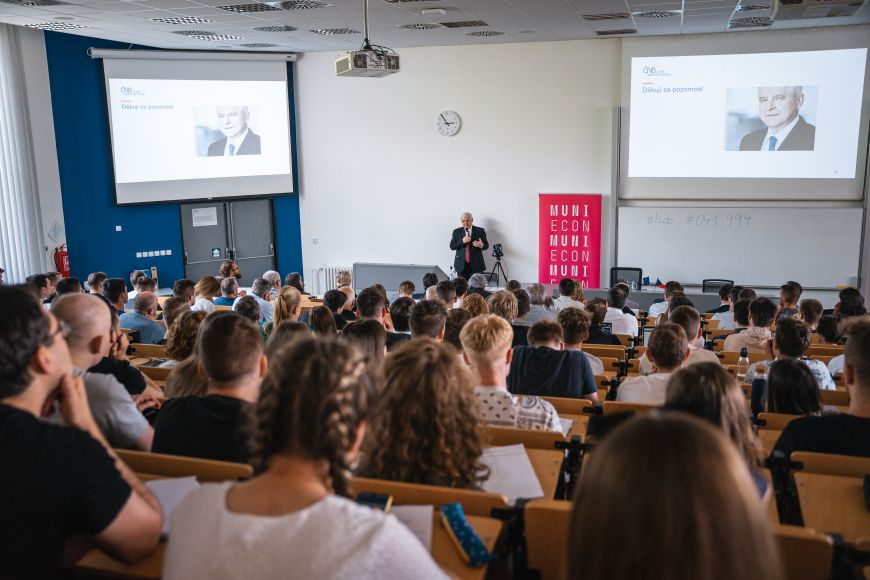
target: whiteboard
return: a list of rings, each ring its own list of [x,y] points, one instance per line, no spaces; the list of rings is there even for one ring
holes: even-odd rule
[[[617,238],[617,266],[640,267],[649,279],[676,280],[686,284],[700,284],[703,279],[731,279],[741,285],[777,287],[791,279],[811,288],[833,288],[839,285],[858,285],[863,208],[840,208],[640,207],[620,207],[618,211]]]

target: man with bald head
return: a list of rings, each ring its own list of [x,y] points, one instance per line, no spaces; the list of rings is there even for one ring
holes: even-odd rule
[[[139,333],[141,343],[148,344],[158,344],[165,338],[166,328],[164,324],[156,320],[158,314],[157,310],[158,302],[157,298],[152,292],[144,292],[137,294],[133,304],[133,310],[120,315],[120,324],[121,328],[132,330]]]
[[[52,313],[70,327],[67,342],[75,373],[83,373],[88,402],[97,425],[112,447],[149,451],[153,440],[153,430],[125,388],[114,376],[83,371],[99,363],[108,354],[112,344],[111,329],[111,315],[105,302],[96,297],[83,294],[74,294],[61,297],[52,308]]]
[[[473,226],[473,217],[468,211],[461,215],[461,226],[453,231],[450,243],[450,249],[455,251],[454,268],[457,275],[469,280],[473,274],[483,272],[485,268],[483,253],[489,246],[484,228]]]

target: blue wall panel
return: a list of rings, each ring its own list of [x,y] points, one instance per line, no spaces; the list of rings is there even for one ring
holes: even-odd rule
[[[91,59],[86,52],[88,48],[128,49],[130,45],[92,38],[49,32],[45,36],[65,225],[72,275],[84,279],[90,272],[102,270],[114,277],[126,277],[131,270],[157,266],[162,286],[170,286],[174,280],[184,276],[179,203],[120,207],[114,206],[114,186],[103,74],[101,61]],[[275,197],[275,225],[278,268],[281,272],[302,271],[301,245],[298,195]],[[172,255],[137,259],[136,252],[170,250]],[[119,225],[123,228],[119,233],[114,228]]]

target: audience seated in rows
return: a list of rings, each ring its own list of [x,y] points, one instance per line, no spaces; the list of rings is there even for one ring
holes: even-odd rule
[[[565,350],[582,351],[582,343],[588,339],[591,322],[591,314],[587,311],[581,310],[574,308],[567,308],[560,311],[557,320],[562,329],[564,346]],[[593,375],[603,375],[605,370],[603,364],[599,358],[588,353],[583,353],[589,363]],[[615,356],[612,358],[619,358],[619,356]]]
[[[370,422],[364,447],[361,473],[366,476],[395,481],[464,488],[478,489],[487,476],[486,468],[480,461],[485,441],[477,416],[473,375],[448,347],[427,337],[400,346],[388,357],[384,369],[383,388]]]
[[[344,294],[346,298],[339,314],[346,322],[353,322],[359,319],[356,312],[356,301],[357,299],[356,294],[353,289],[348,286],[337,289]]]
[[[473,318],[470,312],[461,308],[456,308],[447,313],[444,336],[442,342],[447,345],[453,348],[455,353],[461,358],[462,350],[462,346],[460,337],[462,329]]]
[[[454,284],[454,288],[456,292],[456,300],[453,307],[454,309],[459,308],[461,304],[468,292],[468,281],[464,278],[460,276],[453,279],[452,282]]]
[[[194,290],[194,303],[191,310],[198,311],[215,312],[215,298],[221,296],[221,285],[215,277],[211,276],[203,276],[197,283]]]
[[[633,315],[626,314],[623,310],[626,300],[626,294],[622,288],[615,287],[608,290],[608,307],[603,322],[611,324],[612,334],[626,334],[636,338],[638,332],[638,319]]]
[[[333,339],[299,338],[275,353],[256,405],[253,459],[257,476],[248,481],[207,484],[190,493],[172,515],[172,534],[167,548],[163,577],[167,580],[224,577],[285,578],[289,573],[299,578],[445,578],[422,544],[392,516],[348,501],[350,472],[364,437],[373,385],[361,353]]]
[[[405,334],[410,336],[411,332],[410,327],[410,320],[411,310],[416,302],[408,296],[400,296],[391,303],[389,310],[390,316],[393,326],[393,332],[399,334]]]
[[[624,281],[619,281],[613,286],[621,288],[624,292],[626,297],[625,306],[623,309],[623,313],[633,316],[638,316],[640,309],[640,305],[636,302],[630,299],[631,288],[630,288],[629,284]],[[580,286],[582,292],[582,285],[581,287]]]
[[[527,292],[521,288],[511,291],[516,300],[517,310],[515,317],[510,321],[514,331],[514,346],[523,345],[528,345],[527,336],[528,330],[533,324],[526,319],[531,307],[530,298]]]
[[[398,291],[398,298],[408,298],[413,299],[416,291],[416,287],[412,281],[406,280],[399,284]]]
[[[617,400],[627,402],[660,405],[664,404],[666,396],[666,388],[672,374],[680,368],[689,356],[690,352],[685,332],[681,326],[667,322],[655,327],[650,337],[646,355],[652,364],[652,374],[626,378],[618,388],[617,395]]]
[[[314,334],[322,336],[331,336],[337,334],[338,330],[336,322],[336,317],[335,313],[330,311],[326,306],[320,306],[312,309],[309,313],[309,318],[308,323],[310,328]]]
[[[800,299],[803,289],[799,283],[794,281],[788,281],[780,287],[780,295],[779,308],[776,317],[776,322],[783,318],[797,317]]]
[[[804,321],[813,333],[817,332],[818,323],[823,314],[823,306],[820,301],[813,299],[805,299],[800,301],[798,308],[797,318]]]
[[[783,358],[772,363],[768,369],[766,391],[766,406],[767,412],[785,414],[810,415],[818,414],[822,409],[822,403],[820,394],[819,383],[807,365],[800,360],[789,358]]]
[[[687,579],[723,580],[746,579],[783,580],[778,548],[769,527],[766,511],[759,502],[757,490],[739,452],[722,433],[707,422],[681,413],[644,413],[627,421],[605,437],[585,461],[575,493],[568,553],[570,578],[589,580],[631,579],[636,580]],[[613,546],[625,547],[617,558],[613,552]],[[715,506],[716,517],[711,517],[711,506]]]
[[[221,279],[220,286],[221,295],[214,299],[214,305],[217,306],[232,307],[235,299],[246,293],[243,291],[239,291],[239,287],[237,279],[231,276]]]
[[[262,278],[257,278],[252,283],[251,290],[251,294],[257,302],[260,308],[260,322],[273,322],[273,307],[271,302],[272,298],[272,283]],[[234,310],[241,297],[236,299],[233,305]]]
[[[777,324],[775,332],[765,345],[765,351],[768,355],[769,359],[751,365],[746,375],[746,383],[752,383],[762,368],[767,370],[774,360],[793,359],[799,359],[809,368],[816,380],[820,389],[825,390],[835,390],[836,387],[826,365],[818,360],[803,358],[811,343],[811,334],[808,326],[796,318],[781,318]]]
[[[232,277],[238,280],[243,276],[236,261],[231,259],[226,259],[221,262],[218,271],[218,275],[222,278]]]
[[[138,401],[138,396],[144,393],[143,400],[155,399],[162,395],[162,391],[152,380],[145,376],[135,367],[130,363],[127,353],[129,345],[126,333],[120,331],[119,317],[112,307],[107,308],[111,317],[111,331],[110,336],[111,344],[108,354],[99,362],[88,369],[89,372],[114,376],[117,381],[121,383],[129,394],[134,397],[134,401]]]
[[[647,316],[651,318],[656,317],[665,312],[672,297],[675,292],[685,292],[682,284],[676,281],[667,281],[664,288],[663,301],[653,303],[647,310]]]
[[[133,310],[120,314],[120,324],[122,328],[129,329],[139,334],[139,342],[146,344],[158,344],[165,338],[166,328],[164,324],[157,321],[158,314],[157,310],[158,302],[157,298],[153,293],[144,292],[137,295],[135,300]]]
[[[128,293],[125,281],[119,278],[110,278],[105,280],[102,287],[101,294],[107,298],[120,316],[125,310],[125,306],[128,300]],[[135,301],[134,306],[135,309]]]
[[[728,299],[729,309],[713,314],[712,319],[719,322],[718,330],[735,330],[734,313],[734,308],[739,299],[739,295],[743,288],[743,286],[735,285],[731,287],[728,293]]]
[[[59,280],[55,288],[56,292],[55,298],[68,294],[76,294],[83,293],[84,291],[78,278],[71,277],[69,278],[63,278]]]
[[[853,318],[843,331],[847,338],[844,348],[845,361],[843,368],[843,381],[850,396],[850,403],[847,412],[833,415],[795,419],[786,426],[775,447],[774,451],[782,451],[787,455],[794,451],[806,451],[870,457],[870,355],[870,317],[863,316]]]
[[[682,306],[688,306],[694,308],[694,305],[688,297],[681,291],[675,291],[672,295],[667,307],[667,309],[656,318],[656,326],[669,321],[669,318],[672,311]]]
[[[387,312],[387,303],[382,293],[377,289],[372,286],[361,291],[357,299],[357,309],[360,320],[373,320],[385,327],[386,331],[385,319]],[[395,348],[398,344],[411,338],[410,334],[387,331],[386,336],[386,345],[388,350]]]
[[[296,288],[291,286],[286,286],[279,289],[277,295],[272,301],[273,309],[273,321],[262,323],[262,330],[265,336],[270,335],[274,327],[283,322],[288,321],[297,321],[301,315],[302,305],[302,296]]]
[[[128,292],[128,299],[124,309],[129,309],[133,308],[133,301],[140,292],[149,292],[156,293],[157,289],[157,285],[156,281],[147,276],[143,270],[134,270],[130,275],[130,280],[133,290]]]
[[[731,308],[732,301],[729,297],[734,284],[727,283],[719,288],[718,293],[720,301],[720,306],[707,310],[706,313],[711,314],[716,314],[728,312]]]
[[[283,285],[292,287],[299,291],[301,295],[310,295],[305,290],[304,280],[299,272],[292,272],[286,275]]]
[[[723,351],[741,351],[742,348],[746,348],[748,352],[766,353],[766,345],[771,336],[770,327],[774,320],[777,310],[776,306],[769,298],[755,298],[749,305],[749,327],[741,332],[730,335],[724,340]]]
[[[192,307],[195,301],[195,284],[192,280],[186,279],[179,279],[181,280],[176,280],[173,286],[172,296],[179,298],[187,302]]]
[[[264,344],[257,326],[251,321],[227,311],[222,311],[211,314],[202,325],[197,342],[198,372],[207,382],[205,397],[191,396],[169,399],[160,411],[155,426],[153,452],[245,463],[249,461],[249,452],[243,430],[246,418],[257,399],[261,381],[266,372],[267,362],[263,353]],[[232,345],[232,356],[227,356],[226,345]]]
[[[108,279],[107,273],[99,271],[89,274],[87,281],[88,292],[92,294],[102,294],[103,283]]]
[[[489,297],[491,293],[486,290],[487,282],[487,278],[482,274],[478,273],[471,276],[468,281],[468,294],[477,294],[485,299]]]
[[[84,372],[83,377],[89,405],[96,423],[107,440],[113,447],[148,451],[152,448],[153,430],[124,386],[113,375]],[[112,346],[111,314],[105,303],[96,297],[82,294],[67,296],[59,300],[52,310],[53,314],[70,329],[67,341],[72,364],[81,371],[91,368],[108,355]],[[137,301],[148,298],[145,294],[137,296]]]
[[[477,405],[477,412],[481,421],[498,426],[524,429],[561,431],[560,418],[554,407],[548,402],[536,396],[514,396],[507,390],[507,377],[512,361],[511,345],[513,334],[509,323],[501,317],[487,314],[476,317],[467,323],[460,334],[464,359],[476,376],[478,386],[474,389]]]
[[[447,311],[439,301],[435,300],[421,300],[411,308],[409,323],[412,338],[426,337],[435,339],[439,342],[443,340],[446,325],[447,315]]]
[[[582,310],[586,307],[583,303],[573,298],[575,291],[575,281],[570,278],[564,278],[559,281],[558,290],[559,296],[552,301],[553,305],[557,311],[569,307],[574,307]]]
[[[839,301],[835,307],[834,314],[842,319],[866,315],[867,311],[864,305],[864,298],[856,288],[844,288],[839,293]]]
[[[535,324],[528,331],[529,346],[514,347],[507,382],[510,392],[516,394],[571,398],[582,398],[597,401],[597,388],[591,367],[584,353],[576,350],[564,350],[562,327],[557,322],[543,321]]]
[[[280,273],[274,270],[268,270],[262,274],[262,278],[271,284],[269,290],[271,299],[274,299],[277,295],[278,290],[281,288],[281,277]]]
[[[165,348],[166,355],[170,358],[160,366],[164,367],[173,367],[193,355],[199,330],[208,313],[204,311],[188,311],[182,313],[170,327],[167,333]]]
[[[515,325],[514,322],[518,314],[518,301],[515,295],[508,290],[493,292],[487,300],[487,308],[489,313],[500,317],[506,320],[512,327],[514,334],[514,338],[512,342],[512,346],[527,345],[527,335],[529,327],[525,325]]]
[[[469,312],[474,317],[489,313],[488,307],[484,298],[479,294],[469,292],[462,302],[461,307]]]
[[[11,578],[61,578],[63,565],[69,566],[80,555],[69,541],[81,535],[124,562],[140,559],[154,549],[158,541],[162,520],[160,506],[134,474],[119,460],[91,414],[83,380],[73,373],[77,363],[72,360],[65,339],[72,331],[69,326],[42,308],[35,294],[24,286],[0,286],[0,465],[0,486],[3,490],[0,506],[4,518],[0,539],[3,545],[3,576]],[[82,296],[96,306],[94,313],[108,330],[109,318],[105,305],[94,297]],[[46,408],[56,405],[64,426],[39,420]]]
[[[445,280],[439,282],[435,287],[436,298],[442,305],[448,311],[454,308],[457,294],[454,282],[450,280]]]
[[[744,394],[734,377],[717,363],[704,362],[677,371],[668,381],[664,409],[681,411],[707,420],[730,439],[742,456],[761,496],[765,496],[769,488],[766,479],[759,473],[764,455],[763,449],[753,430],[749,417],[746,412]]]
[[[619,338],[614,335],[610,324],[604,325],[604,321],[608,310],[607,302],[601,299],[592,299],[586,305],[586,310],[591,316],[591,325],[589,331],[589,336],[586,341],[588,344],[611,345],[617,346],[621,345]]]
[[[530,308],[529,313],[525,316],[530,325],[543,320],[556,320],[559,309],[555,306],[553,298],[547,295],[544,286],[538,283],[534,283],[527,287],[530,303]]]
[[[37,295],[40,302],[44,304],[50,302],[54,289],[48,276],[40,273],[28,276],[26,279],[27,284],[31,286]]]
[[[386,340],[388,336],[383,324],[373,319],[367,319],[349,323],[340,334],[341,339],[345,340],[366,355],[367,364],[374,369],[379,370],[387,352]]]
[[[689,342],[689,355],[682,366],[708,362],[720,364],[719,358],[713,351],[703,349],[703,345],[700,314],[693,308],[689,306],[679,306],[669,314],[668,321],[683,328]],[[643,376],[653,372],[653,365],[646,353],[639,360],[639,371]]]

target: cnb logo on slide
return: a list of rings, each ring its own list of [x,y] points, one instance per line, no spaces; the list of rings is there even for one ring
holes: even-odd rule
[[[145,94],[138,90],[131,87],[122,86],[120,89],[121,93],[126,96],[140,96]]]
[[[666,76],[671,76],[665,70],[659,67],[647,65],[643,67],[642,72],[647,76],[659,76],[657,77]]]

